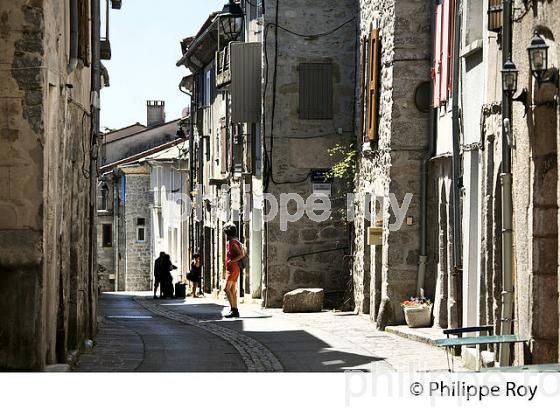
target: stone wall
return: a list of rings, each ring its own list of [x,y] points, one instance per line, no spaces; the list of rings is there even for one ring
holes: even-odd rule
[[[353,277],[356,306],[361,312],[369,312],[373,319],[379,317],[381,326],[391,323],[402,323],[403,317],[400,302],[415,294],[419,249],[419,224],[420,178],[421,162],[426,154],[428,123],[428,116],[417,109],[414,102],[416,87],[422,82],[430,80],[431,22],[431,10],[429,2],[380,0],[362,0],[360,4],[361,28],[360,37],[368,36],[372,28],[379,28],[381,39],[381,66],[378,141],[361,145],[357,179],[357,191],[387,198],[391,192],[401,205],[407,192],[414,195],[406,217],[412,217],[412,225],[405,224],[397,231],[388,231],[389,223],[394,221],[394,217],[389,217],[389,200],[384,200],[384,216],[382,222],[384,228],[383,245],[371,249],[366,243],[366,229],[369,223],[364,217],[367,210],[371,205],[361,201],[356,204],[356,211]],[[361,95],[361,89],[364,79],[359,77],[357,93]],[[358,110],[362,113],[362,103]]]
[[[313,192],[309,175],[311,168],[330,168],[337,161],[326,152],[337,144],[348,146],[353,142],[354,84],[356,69],[356,30],[357,2],[353,0],[336,1],[332,0],[321,1],[295,0],[280,2],[277,20],[276,0],[265,2],[265,26],[269,25],[265,36],[263,48],[268,65],[264,67],[264,125],[265,147],[269,167],[265,171],[265,191],[279,198],[282,193],[296,193],[306,199]],[[299,221],[289,224],[287,231],[282,231],[278,218],[268,223],[265,235],[265,261],[266,265],[265,298],[267,306],[279,306],[285,293],[299,287],[325,287],[327,304],[341,306],[345,292],[351,285],[348,265],[349,247],[349,227],[337,218],[318,223],[304,216]],[[333,118],[329,120],[303,120],[299,118],[299,63],[332,62],[334,73]],[[332,189],[333,214],[345,206],[345,192],[338,192],[341,187],[334,182]],[[338,27],[332,34],[308,39],[286,32],[282,27],[301,34],[325,33]],[[275,63],[275,29],[276,19],[278,24],[278,61]],[[289,205],[290,213],[294,212],[292,200]]]
[[[125,179],[126,195],[124,202],[124,221],[126,233],[125,242],[126,256],[125,291],[143,291],[150,290],[153,282],[152,277],[152,265],[154,260],[151,249],[152,234],[151,229],[152,224],[151,219],[151,206],[153,202],[153,195],[150,188],[150,178],[149,171],[146,170],[142,171],[134,171],[134,173],[126,173]],[[137,241],[137,218],[145,218],[145,240],[142,242]]]
[[[0,308],[3,316],[0,325],[0,368],[17,369],[41,369],[49,364],[66,362],[67,351],[79,348],[84,339],[92,336],[95,330],[95,281],[89,270],[90,184],[93,176],[89,175],[90,157],[90,70],[82,61],[70,75],[67,71],[69,34],[66,21],[68,2],[59,1],[16,0],[0,2],[0,141],[0,182],[3,188],[0,194]]]

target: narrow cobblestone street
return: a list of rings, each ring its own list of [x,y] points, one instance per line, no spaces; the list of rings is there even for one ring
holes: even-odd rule
[[[222,319],[222,312],[228,309],[224,301],[211,298],[176,300],[152,300],[148,293],[106,293],[100,299],[100,328],[92,351],[81,356],[74,371],[87,372],[137,371],[222,372],[338,372],[347,370],[378,371],[447,371],[447,359],[443,350],[376,330],[373,324],[361,316],[348,312],[324,312],[305,314],[285,314],[279,309],[262,309],[256,304],[243,304],[240,309],[241,319]]]

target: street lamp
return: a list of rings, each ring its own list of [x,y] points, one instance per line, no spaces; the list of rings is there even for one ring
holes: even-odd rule
[[[518,75],[518,71],[514,63],[509,59],[504,65],[502,71],[501,70],[502,76],[502,86],[503,90],[511,95],[515,94],[517,90]]]
[[[234,2],[233,0],[229,0],[229,2],[223,7],[222,12],[218,15],[221,32],[225,37],[227,42],[236,41],[240,37],[242,30],[244,18],[244,14],[239,4]]]
[[[529,47],[527,49],[529,56],[529,60],[531,72],[534,77],[540,82],[542,76],[548,69],[548,47],[545,42],[543,38],[535,31],[530,43]]]

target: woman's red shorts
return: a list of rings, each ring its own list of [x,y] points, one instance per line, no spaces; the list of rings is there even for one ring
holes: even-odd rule
[[[226,281],[230,282],[237,282],[238,279],[240,275],[240,269],[238,263],[230,263],[230,267],[226,269]]]

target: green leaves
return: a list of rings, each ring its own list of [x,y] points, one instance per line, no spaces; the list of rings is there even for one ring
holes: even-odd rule
[[[357,151],[353,143],[348,146],[344,146],[338,143],[336,146],[328,150],[328,154],[332,157],[340,158],[340,161],[333,165],[331,169],[330,176],[334,178],[345,180],[350,183],[353,182],[357,166]]]

